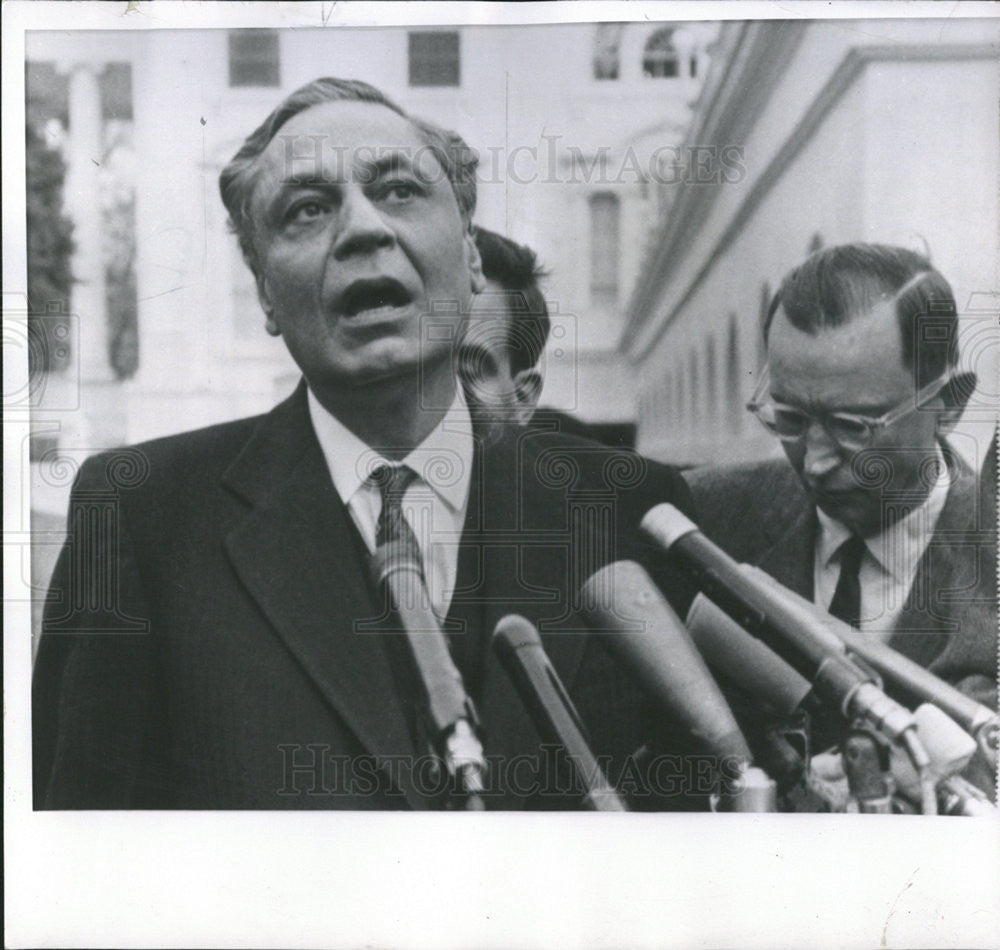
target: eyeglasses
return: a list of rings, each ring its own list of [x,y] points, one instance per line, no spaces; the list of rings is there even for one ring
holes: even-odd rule
[[[917,410],[940,393],[953,377],[948,373],[927,385],[918,392],[914,401],[909,400],[877,418],[844,412],[811,414],[792,406],[765,398],[769,382],[769,371],[766,365],[760,382],[746,408],[756,416],[766,428],[783,442],[794,444],[804,440],[813,422],[819,422],[829,437],[845,452],[854,453],[869,447],[880,431]]]

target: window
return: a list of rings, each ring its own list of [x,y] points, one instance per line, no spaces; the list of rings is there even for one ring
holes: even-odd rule
[[[673,39],[674,29],[668,27],[657,31],[649,38],[645,46],[643,58],[643,75],[650,78],[674,78],[680,75],[680,62],[677,50],[674,45]]]
[[[608,193],[593,194],[590,200],[591,224],[591,298],[594,303],[613,304],[618,298],[619,232],[620,206],[618,196]]]
[[[730,313],[729,318],[728,345],[727,350],[726,390],[729,403],[728,407],[729,425],[731,431],[737,433],[741,431],[744,411],[743,388],[743,382],[740,375],[739,354],[739,339],[736,313]]]
[[[685,395],[686,391],[685,386],[683,366],[679,364],[674,368],[675,388],[674,398],[675,408],[674,420],[678,428],[682,426],[685,420]]]
[[[709,336],[707,340],[706,359],[706,419],[714,424],[717,419],[718,403],[717,396],[718,390],[715,336]]]
[[[409,86],[458,86],[460,82],[459,33],[455,32],[422,31],[409,34]]]
[[[603,23],[597,25],[595,40],[593,64],[593,74],[595,80],[615,80],[619,78],[620,61],[619,52],[623,24],[615,23]]]
[[[107,64],[104,68],[99,80],[102,115],[103,120],[121,120],[125,121],[133,119],[132,100],[132,68],[130,63],[113,62]]]
[[[229,32],[229,86],[234,87],[273,87],[280,85],[280,66],[279,37],[277,31],[265,30],[241,30]]]
[[[689,421],[695,426],[701,421],[702,413],[702,405],[699,390],[700,373],[698,363],[698,357],[696,351],[692,350],[689,355],[689,383],[688,387],[690,416]]]
[[[57,119],[65,130],[69,128],[68,103],[68,75],[57,71],[54,62],[25,62],[25,85],[27,118],[35,123],[38,128],[42,128],[49,119]]]
[[[29,436],[29,461],[35,463],[43,461],[55,462],[54,457],[59,447],[59,432],[45,431],[32,431]]]

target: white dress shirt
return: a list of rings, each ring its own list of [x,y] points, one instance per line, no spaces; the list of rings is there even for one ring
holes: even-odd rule
[[[404,493],[402,504],[404,515],[419,542],[427,587],[432,605],[440,620],[447,615],[456,583],[459,547],[467,510],[473,459],[472,422],[461,388],[456,386],[456,398],[434,430],[401,461],[418,475]],[[381,508],[381,496],[378,488],[366,479],[381,465],[397,465],[366,444],[324,408],[309,389],[308,404],[312,423],[337,492],[345,504],[369,551],[375,551],[376,527]]]
[[[859,571],[861,594],[861,630],[887,640],[900,616],[915,578],[920,561],[932,536],[948,495],[950,480],[943,453],[938,447],[938,476],[922,504],[891,524],[883,531],[865,539],[865,548]],[[814,602],[828,610],[835,592],[840,572],[840,545],[852,535],[852,531],[817,508],[820,530],[817,537],[814,562]]]

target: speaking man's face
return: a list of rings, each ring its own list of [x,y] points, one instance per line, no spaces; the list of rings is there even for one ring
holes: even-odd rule
[[[856,453],[842,450],[820,422],[825,413],[846,412],[876,418],[902,405],[913,405],[916,393],[912,370],[904,366],[901,335],[892,306],[886,302],[840,326],[811,335],[793,327],[779,308],[767,338],[771,398],[815,416],[802,441],[784,444],[785,451],[812,500],[820,509],[864,537],[879,532],[894,518],[895,503],[925,496],[933,473],[927,462],[935,455],[937,424],[943,404],[940,397],[877,432],[869,448]]]
[[[259,159],[252,204],[259,264],[258,286],[270,333],[281,333],[290,352],[315,390],[359,388],[423,369],[423,373],[451,372],[452,356],[472,294],[482,286],[477,250],[463,223],[455,196],[443,169],[414,126],[383,105],[348,101],[316,105],[289,119]],[[422,324],[429,319],[435,326],[426,333]]]

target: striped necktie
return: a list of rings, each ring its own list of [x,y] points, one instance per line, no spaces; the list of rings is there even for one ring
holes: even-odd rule
[[[418,608],[435,614],[428,590],[420,544],[404,513],[402,504],[405,493],[418,476],[412,469],[405,465],[393,466],[381,465],[372,472],[368,481],[379,489],[382,501],[382,508],[376,524],[376,558],[383,564],[391,564],[405,569],[396,573],[401,583],[394,592],[397,609]]]
[[[414,547],[419,553],[419,545],[413,532],[405,518],[402,508],[402,501],[406,491],[418,475],[406,465],[394,466],[382,465],[372,472],[368,480],[380,490],[382,506],[376,525],[376,546],[401,541]]]

